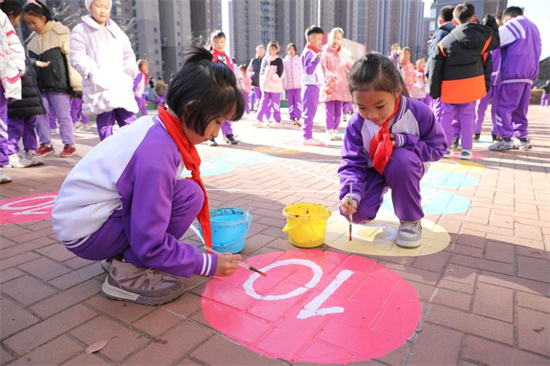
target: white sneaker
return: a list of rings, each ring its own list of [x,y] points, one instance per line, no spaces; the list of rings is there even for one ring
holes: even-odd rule
[[[26,153],[26,158],[31,161],[31,166],[34,166],[43,165],[44,163],[42,159],[36,155],[36,151],[34,150],[28,150]]]
[[[32,162],[25,157],[20,154],[21,153],[17,153],[9,156],[9,166],[10,166],[14,168],[26,168],[32,165]]]
[[[514,148],[514,143],[511,141],[506,141],[502,140],[498,142],[489,146],[489,150],[494,151],[503,151],[510,150]]]
[[[267,124],[267,126],[271,128],[275,128],[277,125],[278,124],[274,121],[272,120],[268,120],[270,121]]]
[[[396,241],[396,245],[405,248],[416,248],[422,244],[422,226],[420,220],[418,221],[409,222],[405,221],[401,221],[398,231]]]
[[[518,149],[522,151],[526,151],[532,148],[530,141],[530,139],[527,139],[527,141],[523,142],[522,141],[518,139],[514,139],[513,141],[513,145],[514,149]]]
[[[258,121],[258,120],[252,125],[255,127],[262,128],[260,127],[265,127],[265,125],[262,121]]]
[[[326,130],[326,140],[329,141],[336,141],[335,138],[333,131],[334,130]]]
[[[325,143],[317,139],[313,138],[309,139],[304,139],[303,141],[303,145],[306,146],[325,146]]]
[[[471,150],[465,149],[463,149],[461,153],[459,158],[462,160],[471,160],[473,157],[473,152],[472,154]]]
[[[443,158],[449,158],[453,155],[453,151],[452,150],[448,148],[443,156]]]
[[[335,139],[335,141],[341,141],[343,140],[341,136],[339,134],[338,129],[334,129],[333,132]]]
[[[12,180],[10,176],[6,173],[3,167],[0,167],[0,184],[2,184],[12,182]]]
[[[55,129],[50,129],[50,134],[53,135],[59,135],[59,131],[58,128],[53,128]]]

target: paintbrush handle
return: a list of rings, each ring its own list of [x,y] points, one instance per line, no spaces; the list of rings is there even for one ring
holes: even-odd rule
[[[251,269],[249,265],[243,262],[239,261],[233,261],[233,263],[237,263],[240,266],[247,269]],[[215,254],[219,256],[225,255],[225,254],[218,251],[212,248],[208,248],[208,246],[206,249],[211,251]]]

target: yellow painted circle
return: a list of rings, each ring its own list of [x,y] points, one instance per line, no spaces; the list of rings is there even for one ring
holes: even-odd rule
[[[295,154],[300,153],[302,152],[298,150],[293,150],[285,148],[273,146],[263,146],[252,149],[252,151],[268,154],[277,155]]]
[[[479,172],[484,171],[486,167],[481,164],[469,161],[456,160],[450,159],[443,159],[439,161],[430,165],[430,169],[440,170],[454,172]]]
[[[384,256],[420,256],[433,254],[443,250],[450,243],[450,236],[444,228],[427,219],[422,219],[423,235],[423,241],[420,247],[412,249],[407,249],[399,247],[395,244],[399,222],[398,218],[392,213],[387,211],[379,211],[375,220],[362,225],[354,224],[352,231],[352,241],[349,241],[349,222],[341,215],[338,212],[334,213],[327,223],[327,229],[325,243],[331,247],[349,252],[369,255]]]

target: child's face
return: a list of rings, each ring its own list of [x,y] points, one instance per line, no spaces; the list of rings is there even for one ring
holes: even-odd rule
[[[335,49],[337,49],[340,47],[341,47],[343,41],[343,37],[341,33],[338,31],[334,33],[334,36],[332,40],[331,47]]]
[[[269,55],[272,56],[276,56],[278,51],[278,47],[274,46],[270,46],[269,49]]]
[[[401,49],[403,48],[399,45],[395,46],[391,49],[392,54],[394,52],[396,52],[403,50]]]
[[[212,48],[219,52],[224,52],[225,47],[226,45],[226,41],[225,37],[217,37],[212,40]]]
[[[228,115],[220,117],[214,120],[209,123],[205,130],[204,135],[201,135],[194,131],[190,129],[188,129],[184,122],[182,125],[184,133],[192,145],[197,145],[207,141],[212,138],[216,138],[219,134],[222,124],[233,116],[235,112],[235,107]]]
[[[23,16],[21,13],[19,16],[15,17],[13,15],[9,15],[8,17],[10,22],[14,27],[20,24],[20,21]]]
[[[240,69],[241,72],[243,76],[245,76],[247,72],[246,73],[246,69]]]
[[[426,66],[426,62],[424,61],[420,61],[417,66],[417,69],[421,69],[424,70]]]
[[[37,16],[26,13],[24,16],[25,21],[31,29],[32,30],[38,34],[41,34],[45,26],[46,22],[46,17],[44,16],[39,17]]]
[[[289,57],[293,57],[297,54],[296,53],[293,47],[288,47],[287,50],[287,55],[291,56]]]
[[[149,65],[148,63],[144,63],[144,65],[143,63],[140,69],[145,73],[148,73],[149,69]]]
[[[411,54],[410,51],[406,50],[401,53],[401,57],[402,61],[406,62],[410,61]]]
[[[322,43],[323,38],[323,34],[313,33],[315,34],[311,34],[308,38],[308,43],[312,46],[318,49],[319,49]]]
[[[395,107],[396,99],[401,92],[401,86],[394,94],[383,91],[374,91],[370,90],[364,91],[354,91],[352,96],[357,106],[359,113],[363,118],[368,120],[377,125],[382,125],[391,115]]]
[[[263,58],[265,55],[265,48],[263,47],[261,47],[256,50],[257,55],[259,58]]]
[[[93,18],[98,24],[104,25],[110,16],[111,8],[111,2],[108,0],[94,0],[90,7],[90,11]]]

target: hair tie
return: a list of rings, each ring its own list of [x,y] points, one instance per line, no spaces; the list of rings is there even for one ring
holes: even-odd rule
[[[41,7],[41,5],[34,0],[29,0],[27,1],[27,5],[29,4],[33,4],[39,7]]]
[[[365,55],[362,59],[362,61],[366,63],[368,61],[368,57],[366,56]]]

